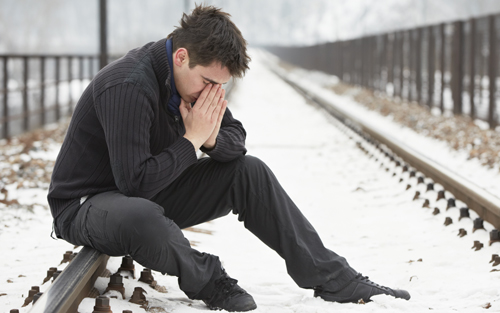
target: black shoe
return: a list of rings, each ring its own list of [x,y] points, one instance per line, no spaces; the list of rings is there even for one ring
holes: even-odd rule
[[[222,276],[214,282],[215,287],[211,297],[203,300],[211,310],[225,310],[231,312],[243,312],[253,310],[257,308],[257,306],[252,296],[243,289],[237,285],[237,280],[230,278],[224,270]]]
[[[369,280],[368,277],[359,274],[354,278],[341,290],[333,292],[329,291],[324,287],[315,287],[314,297],[320,297],[326,301],[329,301],[343,303],[365,303],[371,301],[371,297],[375,295],[384,294],[403,299],[408,300],[410,299],[410,294],[406,291],[393,289],[379,285]]]

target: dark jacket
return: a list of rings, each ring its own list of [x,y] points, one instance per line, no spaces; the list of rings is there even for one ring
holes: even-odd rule
[[[118,190],[128,196],[150,198],[166,187],[188,167],[197,162],[196,152],[191,142],[184,138],[185,129],[181,117],[168,112],[167,105],[171,95],[170,72],[165,45],[166,39],[129,51],[125,56],[110,64],[100,71],[85,90],[76,107],[65,139],[55,164],[48,196],[48,200],[53,216],[57,217],[64,209],[71,205],[78,205],[81,197],[92,195],[112,190]],[[207,152],[214,160],[224,162],[232,160],[246,153],[245,144],[246,133],[241,123],[232,117],[231,112],[227,109],[223,119],[215,148]]]

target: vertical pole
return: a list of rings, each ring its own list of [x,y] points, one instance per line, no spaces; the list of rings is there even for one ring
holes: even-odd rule
[[[72,91],[73,70],[73,58],[70,56],[68,56],[68,102],[68,110],[67,112],[68,116],[71,116],[73,110]]]
[[[46,121],[46,117],[45,98],[45,58],[43,55],[40,59],[40,119],[41,125],[45,125]]]
[[[422,29],[423,28],[419,27],[416,32],[416,49],[415,58],[416,56],[415,65],[415,72],[416,78],[415,76],[416,84],[416,99],[419,104],[422,102],[422,47]]]
[[[496,62],[497,60],[496,55],[497,51],[496,46],[497,42],[496,33],[496,29],[495,16],[491,15],[489,18],[489,67],[489,101],[488,120],[490,128],[494,129],[497,124],[494,117],[496,102],[496,78],[497,66]]]
[[[463,53],[464,40],[463,39],[463,21],[458,21],[454,23],[454,35],[453,54],[452,59],[453,63],[452,80],[453,87],[452,90],[454,106],[454,114],[462,114],[462,104],[463,82],[464,69],[463,62],[464,58]]]
[[[83,89],[84,83],[83,84],[84,76],[84,58],[85,57],[81,56],[78,58],[79,62],[79,78],[81,89],[80,87],[81,93],[83,93]]]
[[[400,34],[400,43],[399,47],[400,51],[400,59],[399,78],[399,95],[402,101],[403,97],[404,77],[404,53],[405,33],[403,30]]]
[[[338,75],[341,81],[345,80],[344,79],[344,42],[340,41],[342,42],[338,42],[338,45],[337,45],[339,53],[339,65],[338,63],[339,71]]]
[[[392,33],[392,39],[390,42],[390,48],[392,49],[388,49],[387,60],[386,59],[387,64],[388,74],[387,80],[388,78],[388,82],[392,83],[393,89],[395,89],[395,84],[394,73],[395,69],[396,53],[396,32]],[[394,91],[393,94],[394,96]]]
[[[8,87],[8,79],[9,81],[8,72],[8,57],[4,55],[3,60],[3,88],[4,92],[3,97],[3,119],[2,134],[2,138],[7,138],[9,135],[9,115],[8,98],[9,94]]]
[[[435,48],[434,27],[430,25],[427,29],[428,33],[428,92],[427,105],[429,109],[433,107],[434,87],[435,82],[434,78],[435,72]]]
[[[28,96],[28,71],[29,73],[28,57],[24,55],[23,60],[23,90],[22,94],[23,104],[23,130],[24,132],[28,131],[29,127],[29,117]]]
[[[414,33],[413,29],[408,31],[409,37],[409,63],[408,61],[409,69],[408,90],[408,100],[411,102],[415,100],[414,93],[414,87],[413,89],[414,81],[414,68],[415,52],[415,48]]]
[[[55,60],[55,84],[56,88],[55,93],[55,102],[56,118],[57,122],[60,118],[60,108],[59,97],[60,77],[60,57],[56,55]]]
[[[470,64],[469,73],[469,84],[470,106],[470,117],[474,120],[476,116],[475,103],[475,58],[476,34],[476,19],[472,18],[470,20],[470,30],[469,37],[470,51],[469,60]]]
[[[100,69],[107,65],[108,52],[107,47],[107,5],[106,0],[99,0],[100,8],[100,12],[99,10],[100,16],[99,22],[100,36]]]
[[[440,64],[441,78],[440,99],[440,106],[441,112],[443,115],[444,111],[444,99],[445,77],[445,72],[446,68],[445,64],[446,46],[446,42],[445,25],[443,22],[440,26],[441,50],[440,48]]]

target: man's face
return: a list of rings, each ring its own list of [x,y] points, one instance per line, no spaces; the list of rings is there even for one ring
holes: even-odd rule
[[[177,90],[181,98],[188,103],[192,103],[196,101],[207,84],[224,84],[228,82],[231,77],[229,70],[225,67],[222,69],[220,63],[215,62],[208,66],[203,66],[197,65],[193,68],[189,68],[189,57],[186,49],[180,48],[174,52],[173,60],[174,64],[174,77]]]

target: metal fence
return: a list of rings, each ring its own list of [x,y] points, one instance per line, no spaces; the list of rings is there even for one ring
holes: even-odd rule
[[[0,138],[7,138],[39,127],[45,124],[58,121],[61,117],[71,115],[75,104],[81,93],[92,77],[98,72],[98,55],[0,55]]]
[[[410,101],[415,101],[430,108],[437,107],[442,113],[467,114],[473,119],[480,119],[488,122],[491,128],[495,128],[499,123],[497,98],[499,79],[498,70],[500,34],[499,27],[499,14],[462,21],[458,21],[364,37],[350,40],[327,43],[305,47],[266,47],[270,51],[285,61],[308,69],[319,70],[335,75],[347,83],[384,92],[389,95]]]

